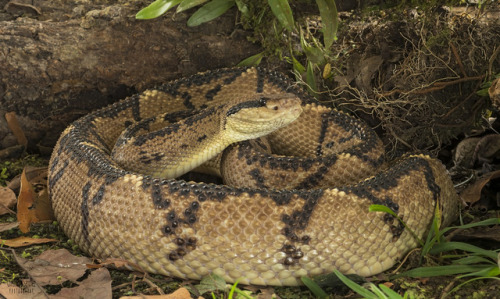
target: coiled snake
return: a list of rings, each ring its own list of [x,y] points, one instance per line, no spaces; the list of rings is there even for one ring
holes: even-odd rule
[[[382,144],[375,134],[361,122],[339,112],[316,103],[281,74],[257,68],[243,69],[236,68],[213,71],[178,80],[128,98],[77,120],[63,132],[54,150],[49,167],[49,190],[55,215],[66,234],[91,256],[104,259],[109,257],[126,259],[150,272],[183,278],[198,279],[210,273],[221,275],[228,282],[262,285],[299,285],[301,276],[327,273],[337,269],[343,272],[369,276],[390,268],[409,250],[417,246],[417,242],[398,220],[385,213],[367,211],[371,203],[389,206],[420,238],[428,231],[437,205],[442,212],[442,224],[447,225],[457,216],[458,198],[444,167],[438,160],[422,155],[407,156],[373,177],[362,180],[360,176],[369,176],[384,167]],[[123,169],[110,156],[120,133],[139,121],[140,130],[151,131],[158,114],[167,113],[164,118],[177,119],[199,109],[204,112],[186,122],[188,130],[199,131],[205,129],[204,120],[213,116],[219,105],[236,98],[256,98],[263,95],[293,94],[301,100],[302,113],[296,121],[270,134],[268,138],[275,156],[257,149],[269,147],[261,141],[245,141],[232,146],[223,154],[222,163],[231,158],[239,163],[225,171],[229,181],[247,181],[251,187],[220,185],[190,182],[178,179],[164,179]],[[149,134],[147,140],[166,140],[177,133],[175,128],[159,130]],[[141,150],[139,160],[146,165],[162,158],[162,152]],[[272,185],[274,180],[279,186],[286,185],[290,191]],[[292,153],[298,158],[282,156]]]

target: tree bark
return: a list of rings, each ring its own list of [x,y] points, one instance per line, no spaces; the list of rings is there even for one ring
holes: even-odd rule
[[[0,149],[17,144],[6,124],[3,116],[7,112],[16,112],[32,148],[37,144],[50,149],[63,129],[73,120],[91,111],[131,94],[173,79],[210,69],[233,66],[245,58],[258,52],[260,48],[247,40],[248,33],[235,27],[235,9],[211,22],[192,28],[186,26],[187,14],[175,14],[171,13],[154,20],[135,20],[135,13],[149,3],[142,1],[123,1],[113,5],[96,5],[88,2],[56,1],[35,1],[33,6],[30,1],[17,0],[8,2],[0,0],[0,29],[0,126]]]

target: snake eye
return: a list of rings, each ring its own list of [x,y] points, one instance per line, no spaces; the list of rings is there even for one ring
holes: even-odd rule
[[[265,97],[261,97],[259,100],[259,104],[262,106],[266,106],[268,98]]]

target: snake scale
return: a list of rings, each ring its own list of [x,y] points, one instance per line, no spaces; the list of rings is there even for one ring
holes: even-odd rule
[[[437,204],[442,213],[442,225],[447,225],[457,217],[459,201],[446,170],[440,161],[424,155],[408,155],[384,169],[383,147],[376,134],[360,121],[316,102],[280,73],[257,68],[233,68],[212,71],[177,80],[133,96],[85,116],[71,124],[62,134],[54,149],[49,166],[49,192],[56,217],[65,233],[84,251],[96,258],[123,258],[139,266],[145,271],[183,278],[199,279],[210,273],[220,275],[228,282],[262,285],[300,285],[302,276],[328,273],[335,269],[364,276],[373,275],[389,268],[418,243],[396,218],[385,213],[367,211],[371,203],[389,206],[420,238],[429,230]],[[268,147],[260,141],[245,141],[231,146],[223,155],[223,162],[231,156],[239,162],[228,175],[228,180],[248,181],[250,186],[232,186],[159,178],[123,169],[110,156],[119,134],[133,124],[163,113],[180,118],[187,111],[202,109],[207,111],[188,123],[192,130],[203,130],[203,120],[215,112],[209,109],[234,98],[289,93],[300,98],[303,111],[298,120],[270,134],[268,138],[275,156],[255,149]],[[158,159],[161,153],[141,153],[145,164]],[[153,138],[166,139],[177,131],[173,129],[156,133]],[[274,180],[291,188],[283,189],[270,184]],[[296,154],[297,158],[285,157],[288,153]],[[363,174],[370,178],[359,179]]]

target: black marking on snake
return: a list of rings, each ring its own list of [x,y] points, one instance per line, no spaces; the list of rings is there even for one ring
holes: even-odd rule
[[[167,136],[173,133],[177,133],[177,132],[180,128],[180,124],[175,123],[168,126],[160,130],[155,131],[150,133],[138,136],[136,138],[133,143],[134,146],[140,146],[144,145],[147,141],[157,139],[155,138]]]
[[[324,177],[331,167],[331,166],[335,164],[337,160],[337,156],[331,156],[327,158],[329,159],[321,159],[321,163],[324,165],[319,166],[316,172],[309,175],[299,184],[294,188],[296,189],[311,189],[317,187],[322,181]]]
[[[150,164],[155,161],[157,162],[161,160],[165,157],[165,154],[163,153],[151,153],[149,154],[141,155],[139,158],[140,161],[145,164]]]
[[[89,242],[89,234],[88,230],[89,218],[88,201],[89,197],[89,192],[92,185],[90,181],[83,187],[82,191],[82,195],[81,212],[82,218],[81,222],[82,228],[82,234],[84,238],[87,243]]]
[[[99,204],[102,200],[105,192],[105,183],[101,185],[96,193],[92,199],[92,204],[95,205]]]
[[[238,112],[243,109],[250,108],[257,108],[265,106],[265,101],[264,103],[259,99],[260,100],[255,100],[242,102],[235,105],[228,109],[226,113],[226,117],[227,117]]]
[[[95,131],[95,127],[93,126],[91,126],[88,130],[88,135],[93,137],[96,139],[103,149],[107,149],[107,144],[103,138]]]
[[[200,121],[209,117],[217,113],[217,109],[220,109],[220,105],[219,107],[215,107],[209,108],[203,110],[199,113],[190,117],[186,118],[184,122],[186,125],[191,127]]]
[[[49,189],[52,190],[56,183],[60,180],[64,173],[66,169],[69,164],[69,161],[64,161],[64,162],[61,168],[51,177],[50,176],[48,187],[49,185]],[[51,167],[51,173],[52,173],[54,169],[56,164],[57,164],[58,160],[54,159],[54,161],[52,161],[57,163],[53,163]]]
[[[163,197],[163,194],[161,186],[159,180],[153,180],[153,182],[151,186],[151,195],[155,208],[158,209],[162,210],[168,208],[170,205],[170,200]]]
[[[300,243],[307,244],[310,240],[310,236],[306,235],[299,236],[299,231],[303,231],[308,226],[309,220],[318,202],[323,195],[323,189],[315,189],[317,190],[299,192],[295,193],[300,197],[305,200],[305,202],[301,210],[295,210],[290,214],[283,214],[281,219],[285,226],[282,231],[282,234],[286,236],[289,241],[293,243]],[[287,258],[282,262],[286,265],[290,265],[294,258],[297,260],[304,256],[300,250],[290,250],[295,247],[290,247],[285,245],[285,249],[289,249],[289,255],[287,252]],[[292,260],[289,259],[291,256]]]
[[[183,99],[183,105],[188,109],[195,109],[195,107],[190,101],[192,97],[189,93],[185,92],[181,94],[181,96]]]
[[[205,134],[203,135],[199,137],[198,136],[197,142],[201,142],[207,138],[207,135]]]
[[[304,255],[302,251],[300,249],[293,245],[289,244],[285,244],[281,249],[286,255],[282,263],[287,266],[297,264],[298,260],[302,258]]]
[[[265,179],[258,168],[255,168],[249,172],[250,175],[256,183],[256,186],[259,188],[264,189],[268,189],[269,187],[264,183]]]
[[[133,122],[129,120],[125,120],[127,121],[124,121],[124,127],[127,128],[133,124]]]
[[[213,88],[211,89],[206,92],[205,97],[207,100],[208,101],[212,101],[217,94],[218,94],[222,87],[220,84],[218,84]]]
[[[316,155],[317,157],[321,157],[323,155],[323,151],[322,148],[326,133],[329,126],[329,114],[325,113],[324,112],[321,116],[322,120],[321,124],[320,133],[318,141],[318,145],[316,151]]]
[[[339,138],[338,141],[339,144],[345,143],[353,139],[354,137],[354,135],[349,135],[351,136]]]

